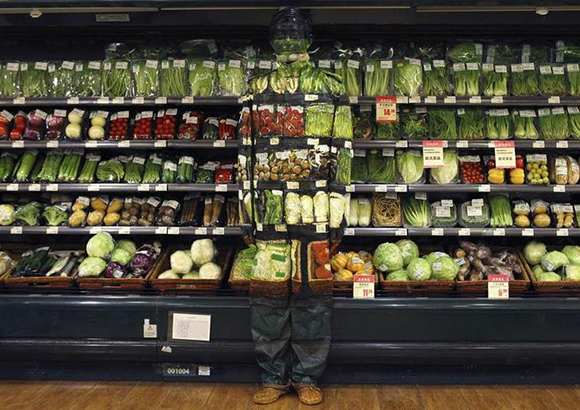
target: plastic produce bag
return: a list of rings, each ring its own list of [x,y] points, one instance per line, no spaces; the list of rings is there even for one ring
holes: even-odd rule
[[[103,62],[103,95],[113,98],[116,97],[129,97],[133,95],[132,79],[130,65],[130,61],[120,60],[107,60]]]
[[[245,61],[241,60],[235,60],[223,60],[218,62],[217,69],[217,74],[219,90],[219,94],[223,96],[240,96],[244,94],[246,86],[246,72]]]
[[[48,68],[49,83],[50,87],[50,92],[53,97],[72,97],[75,93],[75,66],[74,62],[68,61],[63,61],[61,62],[55,62],[49,63]]]
[[[370,150],[368,154],[368,180],[370,183],[391,184],[396,182],[396,167],[394,153],[393,149],[386,149],[382,150]]]
[[[140,59],[132,62],[132,67],[134,83],[135,96],[140,97],[153,97],[158,95],[159,89],[159,61],[155,60],[150,60]]]
[[[485,126],[486,120],[485,111],[481,108],[457,108],[458,128],[458,138],[461,139],[479,139],[477,140],[485,139]]]
[[[538,109],[538,125],[543,138],[547,140],[560,140],[567,139],[570,133],[569,130],[568,116],[563,107],[557,107],[552,109],[546,108]]]
[[[514,137],[517,139],[539,139],[539,133],[537,129],[536,124],[537,115],[535,110],[513,110],[512,113],[512,117],[514,132]]]
[[[429,119],[429,135],[431,139],[440,140],[453,140],[457,139],[457,126],[455,114],[455,110],[450,108],[434,108],[429,111],[428,121]]]
[[[193,96],[200,96],[204,97],[213,96],[217,77],[216,64],[213,60],[196,59],[189,62],[189,72],[188,77],[189,87]]]
[[[44,62],[25,62],[20,64],[20,68],[21,92],[24,97],[46,97],[49,95],[48,78],[48,63]]]
[[[96,97],[101,95],[102,91],[102,65],[100,61],[91,61],[89,62],[77,62],[75,66],[76,78],[76,94],[80,97]]]
[[[17,62],[8,62],[0,64],[0,96],[7,98],[12,98],[20,96],[20,64]]]
[[[417,107],[413,110],[407,108],[403,109],[400,117],[401,127],[401,136],[406,139],[413,140],[421,140],[428,139],[429,133],[429,126],[427,120],[427,107]]]
[[[489,139],[496,140],[505,140],[511,138],[511,131],[510,126],[511,124],[509,112],[507,109],[491,109],[486,112],[486,121],[487,135]]]
[[[161,62],[161,72],[160,76],[161,90],[161,96],[168,97],[185,97],[188,93],[186,75],[186,60],[176,60],[165,60]]]
[[[413,97],[420,96],[422,89],[422,70],[421,61],[417,59],[407,58],[394,61],[394,72],[393,87],[396,95],[399,95]]]

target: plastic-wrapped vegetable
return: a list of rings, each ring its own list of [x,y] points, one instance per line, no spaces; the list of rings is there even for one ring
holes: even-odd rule
[[[444,60],[435,60],[431,61],[423,62],[423,94],[427,96],[438,96],[438,97],[450,95],[452,90],[452,86],[448,69]]]
[[[330,137],[332,132],[334,113],[334,107],[332,104],[322,103],[315,103],[306,107],[305,114],[305,135],[307,136]]]
[[[394,62],[394,90],[397,95],[409,96],[413,97],[416,96],[420,96],[422,87],[422,69],[420,60],[416,59],[405,58]]]
[[[486,112],[486,118],[487,138],[494,140],[504,140],[509,139],[511,135],[510,124],[510,120],[509,111],[506,109],[491,109]]]
[[[95,176],[97,167],[101,158],[99,154],[89,153],[86,156],[85,161],[82,168],[78,178],[78,183],[91,183],[95,181]]]
[[[346,148],[338,148],[337,158],[336,173],[334,180],[337,184],[350,185],[351,181],[351,172],[353,152],[352,149]]]
[[[132,62],[132,67],[135,89],[135,96],[142,97],[152,97],[157,95],[159,90],[159,83],[158,70],[159,62],[156,60],[137,60]]]
[[[365,95],[373,97],[389,95],[390,90],[390,83],[392,75],[393,62],[391,60],[371,59],[367,59],[365,65]]]
[[[96,174],[97,180],[100,182],[109,182],[116,183],[121,182],[124,176],[125,172],[124,167],[120,160],[114,159],[109,160],[100,162],[97,167]]]
[[[428,139],[429,133],[429,128],[427,120],[427,109],[424,107],[417,107],[413,112],[408,109],[403,109],[401,116],[401,131],[402,137],[412,140],[421,140]]]
[[[444,150],[444,167],[431,169],[431,182],[435,184],[446,184],[457,183],[459,180],[459,157],[457,151],[453,150]]]
[[[343,59],[335,62],[335,73],[339,75],[342,79],[346,90],[347,95],[352,96],[361,96],[361,84],[362,72],[360,68],[360,62],[356,60],[352,59]]]
[[[17,62],[8,62],[0,64],[0,96],[10,98],[10,97],[14,98],[20,95],[20,64]]]
[[[377,123],[376,126],[375,140],[395,140],[399,138],[399,131],[397,123]]]
[[[411,184],[420,183],[423,179],[424,174],[423,159],[420,151],[412,150],[406,151],[397,151],[396,156],[397,171],[402,183]]]
[[[91,61],[89,62],[77,62],[75,66],[76,78],[76,94],[81,97],[93,97],[100,96],[102,91],[102,86],[101,61]]]
[[[189,72],[188,77],[189,87],[193,96],[209,96],[213,95],[217,76],[215,61],[199,59],[194,59],[189,64]]]
[[[431,221],[433,227],[454,227],[457,223],[457,210],[453,200],[442,200],[431,203]]]
[[[126,166],[124,181],[128,183],[141,183],[143,175],[144,170],[145,158],[139,155],[133,155],[129,160]]]
[[[370,183],[391,184],[396,182],[396,165],[393,150],[386,149],[384,150],[370,150],[368,156],[368,180]]]
[[[246,78],[245,73],[245,62],[241,60],[227,60],[218,62],[217,73],[220,94],[226,96],[241,96],[245,91]]]
[[[559,65],[540,65],[539,70],[540,74],[539,79],[539,86],[541,94],[547,96],[562,96],[566,95],[566,90],[565,71],[563,66]]]
[[[580,139],[580,111],[578,107],[568,107],[569,121],[570,134],[571,138],[576,139]]]
[[[131,79],[131,71],[128,61],[118,60],[108,60],[103,63],[103,95],[110,97],[129,97],[133,95]]]
[[[458,126],[458,135],[459,139],[485,139],[485,121],[486,119],[484,110],[480,108],[457,108]]]
[[[512,119],[514,127],[514,134],[515,138],[520,139],[539,139],[539,133],[537,129],[535,124],[536,120],[536,110],[513,110],[512,113]]]
[[[355,150],[353,159],[352,163],[351,178],[352,182],[357,183],[363,183],[367,182],[369,176],[366,157],[366,150]]]
[[[351,110],[349,105],[339,105],[336,109],[334,120],[334,124],[333,135],[336,138],[353,139],[353,132],[352,115]]]
[[[544,139],[558,140],[567,139],[569,135],[569,130],[568,117],[565,110],[560,107],[551,109],[547,108],[538,109],[539,118],[538,123],[539,127]]]
[[[450,108],[437,108],[429,110],[429,135],[431,139],[440,140],[452,140],[457,139],[457,127],[455,115],[455,111]]]
[[[48,63],[44,62],[26,62],[20,64],[21,93],[25,97],[45,97],[49,95],[48,90]]]
[[[166,60],[161,62],[161,72],[160,76],[161,90],[161,95],[165,97],[183,97],[187,95],[186,68],[186,64],[185,60]]]
[[[75,79],[74,62],[68,61],[63,61],[61,62],[57,62],[49,63],[48,68],[48,72],[51,96],[55,97],[69,97],[74,95],[75,87]]]
[[[483,199],[479,198],[480,199],[473,199],[462,204],[460,209],[459,222],[460,226],[467,228],[483,228],[488,226],[490,222],[490,214],[489,207]]]
[[[38,153],[38,151],[31,150],[27,150],[21,157],[14,168],[14,178],[15,182],[26,182],[35,164]]]
[[[447,55],[449,59],[453,64],[454,88],[456,96],[476,96],[480,94],[480,89],[479,85],[482,59],[483,59],[483,48],[481,44],[477,43],[458,43],[448,50]]]

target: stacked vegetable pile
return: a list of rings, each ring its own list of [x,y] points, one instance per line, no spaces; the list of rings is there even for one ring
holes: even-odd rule
[[[375,271],[372,261],[373,257],[371,253],[364,251],[354,252],[339,252],[333,256],[330,263],[333,275],[335,281],[352,281],[355,275],[374,275]]]
[[[483,244],[477,244],[467,241],[459,241],[460,248],[456,249],[453,254],[454,259],[460,267],[457,277],[458,281],[474,281],[487,280],[489,274],[504,274],[509,276],[510,280],[523,277],[523,271],[516,255],[506,250],[499,251],[494,253],[489,247]]]
[[[96,278],[94,277],[123,279],[132,278],[144,278],[151,270],[161,250],[161,245],[158,243],[143,245],[137,249],[135,243],[129,240],[121,240],[117,244],[109,233],[99,233],[94,236],[87,242],[86,249],[87,257],[83,259],[78,268],[78,278]]]
[[[85,257],[82,252],[78,252],[60,251],[52,250],[48,247],[41,247],[34,250],[30,250],[23,253],[22,254],[10,276],[14,278],[31,277],[70,277],[75,273],[76,269]]]
[[[543,282],[552,282],[565,280],[570,281],[576,281],[580,280],[580,246],[568,245],[563,247],[559,250],[548,250],[545,244],[535,241],[531,241],[524,247],[523,254],[526,260],[532,267],[532,272],[536,281]]]
[[[373,255],[373,263],[376,269],[383,274],[386,281],[423,281],[434,280],[451,281],[455,280],[460,268],[457,261],[451,258],[448,254],[438,251],[430,253],[421,258],[419,248],[413,241],[404,239],[394,243],[384,243],[378,246]]]
[[[190,250],[179,250],[172,253],[170,257],[170,268],[159,275],[157,279],[180,279],[203,280],[217,280],[221,278],[222,274],[222,268],[214,262],[218,252],[211,239],[201,239],[193,242]]]

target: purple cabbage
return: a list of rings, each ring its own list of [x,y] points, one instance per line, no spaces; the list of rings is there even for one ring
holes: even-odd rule
[[[136,255],[140,254],[144,254],[148,256],[149,258],[153,259],[157,256],[157,251],[152,245],[146,244],[147,245],[143,245],[137,250]]]
[[[130,265],[131,269],[135,274],[140,276],[144,276],[151,270],[153,266],[154,260],[153,256],[150,257],[147,252],[143,251],[138,251],[136,255],[133,258]]]
[[[116,278],[118,279],[126,276],[127,274],[127,268],[119,263],[117,262],[111,262],[107,264],[105,271],[105,277],[108,278]]]

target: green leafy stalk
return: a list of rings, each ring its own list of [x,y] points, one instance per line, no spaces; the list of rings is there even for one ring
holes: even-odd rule
[[[520,111],[512,111],[512,119],[514,126],[514,134],[515,138],[520,139],[539,139],[539,134],[535,125],[535,115],[534,111],[530,111],[530,115],[527,111],[524,110]]]
[[[338,150],[337,167],[336,175],[335,179],[335,183],[343,185],[350,185],[351,181],[351,173],[353,152],[352,149],[345,148],[341,148]]]
[[[408,139],[415,140],[420,140],[427,139],[429,134],[429,129],[427,121],[427,113],[408,112],[401,115],[401,126],[402,136]]]
[[[334,112],[334,107],[332,104],[322,103],[315,103],[306,107],[305,114],[305,135],[307,136],[330,137],[332,132]]]
[[[369,171],[367,165],[367,160],[364,155],[360,156],[355,155],[352,162],[351,177],[351,181],[355,183],[366,183],[369,179]]]
[[[509,76],[507,72],[507,67],[502,65],[498,66],[494,66],[493,64],[484,64],[483,77],[483,94],[488,97],[499,96],[508,96],[508,80]],[[506,71],[498,71],[498,67],[502,67],[506,69]]]
[[[568,91],[571,96],[580,96],[580,70],[578,64],[567,64],[566,68],[568,83]]]
[[[362,74],[360,68],[360,62],[353,60],[343,60],[335,63],[335,72],[342,80],[346,90],[346,94],[350,96],[361,96],[361,84]]]
[[[395,140],[399,138],[399,131],[397,123],[376,123],[376,129],[375,140]]]
[[[418,151],[410,150],[408,151],[397,151],[396,156],[396,162],[397,170],[402,182],[406,184],[411,184],[418,183],[423,176],[424,172],[422,154]]]
[[[405,199],[403,208],[403,212],[406,224],[413,227],[429,227],[431,223],[430,218],[430,213],[429,204],[427,200],[423,200],[417,199],[413,196],[412,196]]]
[[[451,94],[452,88],[449,73],[444,61],[440,60],[436,60],[432,62],[427,62],[423,64],[423,95],[430,96],[445,96]]]
[[[215,85],[217,77],[217,74],[214,61],[199,59],[190,61],[188,79],[190,89],[193,96],[201,96],[205,97],[213,95]]]
[[[392,184],[396,182],[395,175],[396,177],[396,165],[394,156],[383,156],[381,150],[370,150],[368,158],[368,166],[369,168],[368,179],[370,183]]]
[[[47,72],[48,64],[43,62],[30,62],[26,63],[22,63],[20,67],[21,73],[21,85],[22,95],[25,97],[45,97],[49,95],[48,90],[48,74]]]
[[[349,105],[341,105],[336,108],[334,119],[334,123],[333,134],[334,138],[349,139],[353,139],[353,129],[352,114],[351,109]]]
[[[282,195],[277,195],[269,190],[264,190],[264,207],[265,211],[264,214],[263,223],[267,225],[274,225],[283,223],[283,199]]]
[[[161,62],[161,74],[160,78],[161,86],[161,95],[165,97],[183,97],[187,95],[186,73],[185,60],[166,60]]]
[[[128,61],[118,60],[108,60],[103,63],[103,95],[114,98],[115,97],[127,97],[132,96],[131,77],[131,72]]]
[[[158,94],[159,87],[158,66],[159,62],[156,60],[135,60],[132,64],[133,74],[135,86],[135,95],[139,97],[152,97]]]
[[[78,183],[91,183],[95,181],[96,170],[100,160],[100,155],[91,154],[87,154],[86,159],[84,163],[78,178]]]
[[[577,106],[576,109],[574,113],[570,112],[569,111],[569,116],[570,134],[573,139],[580,139],[580,112],[577,111]]]
[[[376,59],[369,59],[366,61],[365,78],[365,95],[373,97],[388,95],[390,90],[390,83],[392,67],[392,61]]]
[[[566,94],[566,86],[564,72],[564,68],[560,66],[553,66],[545,65],[540,67],[539,86],[541,94],[547,96],[562,96]]]
[[[240,60],[230,60],[228,61],[222,61],[218,63],[218,82],[221,94],[228,96],[241,96],[245,91],[245,85],[246,81],[245,76],[245,63]]]
[[[457,139],[457,127],[454,109],[448,108],[437,108],[429,110],[429,135],[431,139],[441,140],[448,140]]]
[[[3,97],[18,97],[20,94],[20,65],[15,62],[9,62],[1,64],[0,69],[0,95]]]
[[[48,73],[52,97],[69,97],[74,95],[75,81],[74,63],[69,61],[50,63],[48,67]]]
[[[102,87],[101,61],[93,61],[91,62],[78,62],[75,67],[76,75],[76,94],[81,97],[96,97],[101,95]]]
[[[490,225],[493,227],[511,227],[513,223],[511,208],[509,198],[505,195],[492,195],[489,197],[489,201],[491,213],[491,218]]]
[[[538,124],[544,138],[544,139],[557,140],[567,139],[570,133],[569,130],[568,117],[565,111],[561,108],[556,108],[551,110],[547,109],[539,109],[539,117]]]
[[[394,66],[394,90],[397,95],[410,96],[419,96],[421,92],[422,82],[422,69],[420,61],[415,59],[409,59],[405,58],[405,59],[395,61]]]
[[[525,66],[521,64],[512,65],[511,76],[511,90],[514,96],[534,96],[540,94],[538,79],[537,73],[533,64],[530,64]]]
[[[503,112],[497,113],[493,110],[490,110],[490,112],[487,116],[487,126],[488,138],[494,140],[504,140],[509,139],[510,135],[510,118],[509,114],[504,115]]]
[[[459,139],[485,139],[485,113],[483,109],[475,108],[466,108],[464,109],[458,109],[459,131]]]

